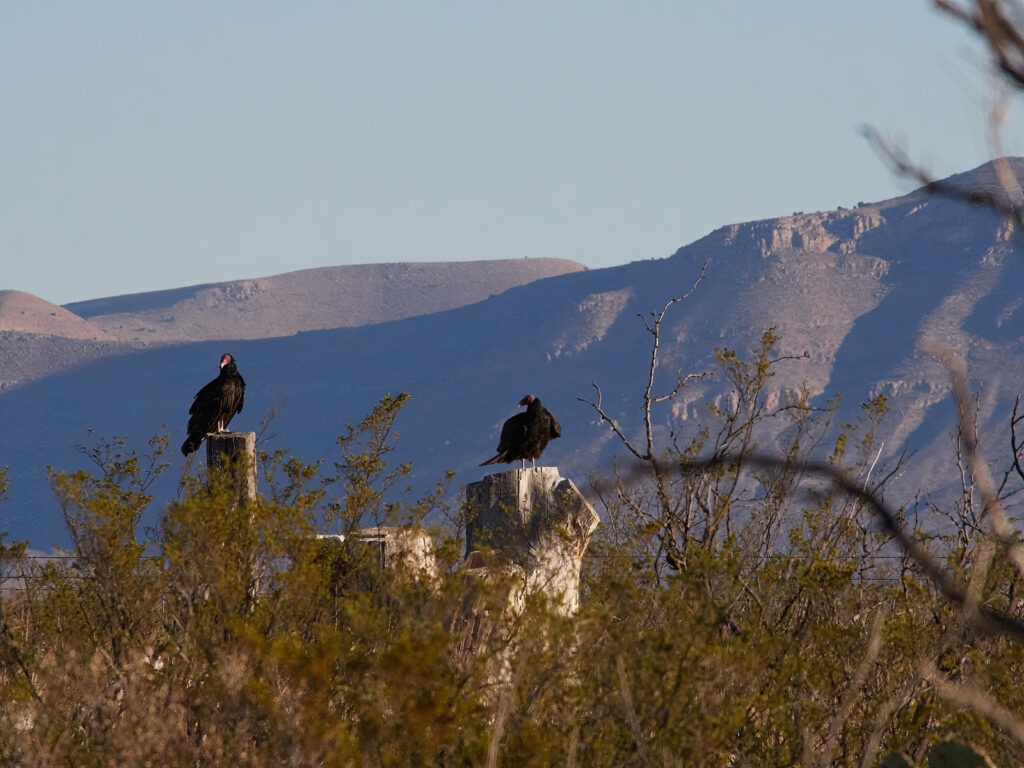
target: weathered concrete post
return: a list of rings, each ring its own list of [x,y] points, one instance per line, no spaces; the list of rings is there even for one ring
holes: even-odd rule
[[[235,488],[237,494],[235,504],[244,504],[255,500],[257,495],[257,478],[255,436],[254,432],[209,433],[206,438],[207,454],[207,468],[216,471],[220,471],[240,469],[245,475],[234,478]],[[254,558],[250,566],[251,576],[246,591],[249,600],[253,602],[260,589],[260,585],[262,580],[260,570]],[[250,610],[254,609],[255,603],[250,601]]]
[[[540,590],[551,597],[557,610],[566,615],[577,612],[579,597],[579,577],[583,554],[599,521],[598,515],[570,480],[560,476],[557,467],[538,467],[529,469],[516,469],[486,476],[481,481],[466,485],[468,512],[466,542],[467,566],[472,562],[472,552],[488,546],[500,557],[522,568],[526,575],[525,590],[529,592]]]
[[[401,567],[414,575],[423,575],[432,579],[438,575],[438,566],[433,549],[433,540],[427,532],[418,527],[405,527],[389,526],[357,529],[347,536],[340,534],[323,534],[316,536],[327,546],[361,548],[370,553],[378,568],[392,568]]]
[[[242,502],[255,500],[257,492],[256,437],[254,432],[226,432],[209,434],[206,439],[208,467],[222,470],[231,465],[244,466],[245,474],[240,483],[239,496]]]

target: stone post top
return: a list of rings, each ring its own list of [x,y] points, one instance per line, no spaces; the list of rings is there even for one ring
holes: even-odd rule
[[[522,473],[552,475],[559,476],[559,470],[557,466],[536,466],[538,467],[514,468],[507,469],[497,472],[490,473],[492,475],[506,474],[513,473]]]
[[[466,555],[483,544],[499,550],[513,549],[521,554],[531,548],[532,539],[566,526],[574,531],[583,547],[599,521],[599,516],[571,480],[561,476],[557,467],[540,467],[527,469],[518,468],[488,475],[479,481],[466,484]]]
[[[256,432],[221,432],[219,433],[209,433],[206,437],[207,466],[224,468],[236,462],[243,462],[246,471],[240,478],[240,500],[256,500],[258,476],[257,469]]]
[[[498,478],[508,476],[509,479],[515,482],[525,479],[542,480],[550,480],[554,481],[563,479],[557,466],[540,466],[535,468],[519,468],[503,470],[485,475],[483,479],[492,478]]]
[[[578,583],[582,556],[599,521],[599,516],[571,480],[561,476],[558,467],[547,466],[527,469],[515,468],[484,476],[479,482],[466,484],[466,569],[475,572],[491,558],[495,563],[519,569],[525,576],[525,590],[542,591],[555,600],[559,610],[566,615],[574,614],[578,606]]]

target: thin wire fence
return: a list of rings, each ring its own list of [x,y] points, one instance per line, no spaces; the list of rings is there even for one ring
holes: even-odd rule
[[[15,572],[9,569],[17,568],[17,564],[9,564],[6,570],[0,571],[0,598],[8,598],[29,589],[27,582],[42,582],[52,578],[51,574],[21,570]],[[38,564],[44,565],[53,561],[63,562],[72,562],[77,559],[77,555],[65,554],[63,555],[26,555],[16,559],[21,564],[28,564],[34,568]],[[867,575],[862,572],[857,574],[857,581],[861,583],[882,584],[897,584],[900,578],[897,573],[873,575]],[[606,561],[616,560],[629,561],[635,558],[627,553],[589,552],[584,555],[584,561],[588,559]],[[897,562],[908,562],[907,555],[889,554],[881,554],[872,556],[871,561]],[[815,556],[794,554],[779,556],[787,560],[805,562],[813,560]],[[80,579],[87,575],[83,572],[75,572],[72,567],[64,567],[62,575],[69,578]],[[839,566],[864,564],[864,560],[856,557],[833,561]],[[158,555],[142,556],[143,561],[158,561],[163,558]],[[871,570],[871,565],[867,564],[862,570]]]

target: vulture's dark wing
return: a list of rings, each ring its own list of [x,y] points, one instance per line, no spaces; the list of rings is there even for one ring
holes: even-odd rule
[[[548,410],[547,413],[550,420],[550,429],[549,434],[551,439],[559,438],[561,435],[561,428],[560,424],[554,415]]]
[[[182,454],[186,455],[198,449],[206,434],[216,427],[217,418],[221,403],[221,380],[217,378],[210,382],[197,392],[189,410],[190,416],[187,429],[188,436],[181,447]]]
[[[484,462],[480,466],[492,465],[500,462],[508,463],[522,458],[529,431],[529,422],[525,413],[519,413],[505,421],[502,428],[497,448],[498,454]]]
[[[221,380],[218,378],[211,381],[198,391],[188,412],[193,416],[211,409],[215,411],[219,405],[220,397],[220,390]],[[189,420],[191,425],[192,419]]]
[[[237,407],[234,413],[239,413],[242,411],[244,403],[245,382],[240,374],[236,374],[239,383],[241,388],[240,395],[239,395]]]
[[[226,428],[233,416],[241,410],[244,399],[244,385],[239,376],[228,376],[222,381],[220,392],[218,409],[212,428]]]
[[[501,433],[497,449],[500,453],[517,452],[521,450],[521,446],[528,433],[528,423],[525,413],[520,413],[508,419],[504,424]]]

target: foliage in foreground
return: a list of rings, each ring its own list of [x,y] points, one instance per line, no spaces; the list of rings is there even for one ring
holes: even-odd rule
[[[444,485],[414,504],[387,503],[381,489],[399,483],[409,468],[388,469],[385,459],[404,397],[388,398],[340,440],[334,478],[281,453],[263,457],[265,496],[250,504],[236,504],[230,473],[189,480],[148,537],[137,529],[165,442],[139,456],[117,441],[87,451],[100,471],[53,477],[75,545],[76,558],[37,565],[18,544],[0,549],[4,573],[31,576],[0,602],[0,763],[13,765],[646,766],[876,765],[893,751],[922,766],[933,746],[952,737],[975,745],[1002,765],[1024,762],[1024,747],[1012,727],[1024,713],[1024,645],[981,633],[922,576],[912,561],[882,546],[863,505],[818,483],[812,495],[799,493],[799,459],[824,440],[831,416],[799,399],[772,412],[763,400],[774,338],[767,335],[749,367],[723,351],[720,361],[743,396],[712,413],[719,421],[689,444],[669,448],[645,475],[596,482],[606,521],[587,554],[580,613],[573,620],[550,613],[541,595],[514,614],[507,609],[508,581],[467,577],[459,568],[458,528],[432,528],[440,569],[431,576],[402,561],[382,569],[373,549],[318,540],[313,533],[330,528],[350,531],[362,522],[419,524],[443,496]],[[970,584],[981,605],[1019,614],[1021,578],[1006,555],[956,535],[932,542],[959,583]],[[757,423],[768,418],[788,419],[782,442],[793,462],[774,471],[716,467],[701,474],[665,473],[673,461],[723,443],[754,452]],[[867,487],[874,467],[874,430],[885,403],[866,406],[863,420],[830,437],[832,465]],[[468,603],[499,627],[465,652],[473,627],[453,620]],[[963,703],[968,696],[997,705],[1000,714]]]

